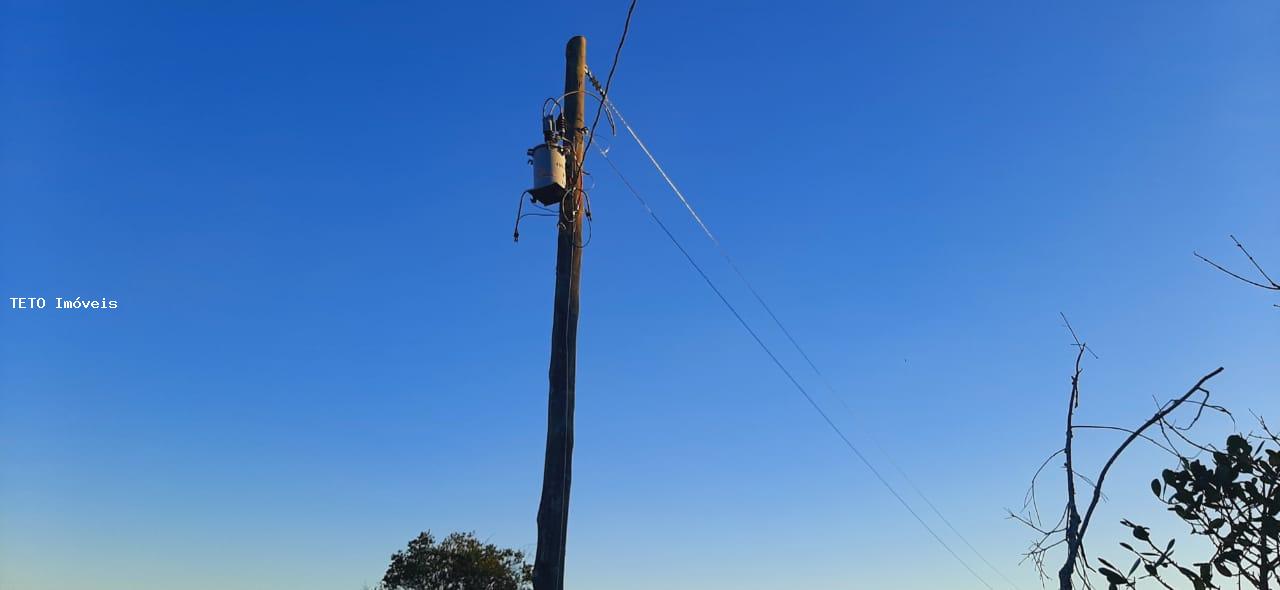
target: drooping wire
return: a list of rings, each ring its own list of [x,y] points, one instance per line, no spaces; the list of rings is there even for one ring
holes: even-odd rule
[[[614,101],[606,97],[604,106],[614,113],[615,117],[640,148],[732,270],[810,368],[818,377],[832,397],[836,399],[850,417],[856,419],[855,414],[829,380],[755,287],[675,183],[618,109]],[[879,443],[873,440],[873,444],[896,471],[955,535],[985,564],[1001,578],[1015,588],[1015,584],[988,560],[942,513]]]
[[[581,203],[581,209],[584,216],[587,236],[584,241],[580,236],[574,244],[575,248],[584,249],[591,243],[594,235],[592,215],[590,201],[590,193],[585,189],[580,191],[582,196]]]
[[[522,213],[523,209],[524,197],[528,192],[527,190],[520,193],[518,197],[518,204],[513,233],[513,241],[518,243],[519,237],[519,227],[521,220],[525,217]]]
[[[519,229],[521,221],[526,217],[558,217],[559,213],[545,207],[535,202],[532,204],[543,212],[537,212],[523,213],[524,196],[530,192],[527,190],[521,193],[518,198],[518,205],[513,233],[513,241],[518,242],[520,234]]]
[[[544,101],[542,108],[542,116],[550,114],[562,112],[563,108],[562,102],[566,97],[577,94],[582,94],[597,99],[598,102],[602,99],[599,93],[599,87],[595,93],[588,90],[577,90],[563,93],[557,97],[547,97]],[[552,110],[548,111],[548,105],[552,105],[555,107]]]
[[[933,538],[936,542],[986,588],[993,590],[992,586],[961,557],[941,537],[911,506],[832,419],[762,339],[686,249],[672,233],[648,203],[616,166],[604,150],[598,150],[605,161],[656,224],[757,344],[831,429],[874,476],[890,493]]]

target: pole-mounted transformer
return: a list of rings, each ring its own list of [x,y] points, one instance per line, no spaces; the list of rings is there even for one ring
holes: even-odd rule
[[[555,117],[546,114],[543,118],[544,142],[531,148],[527,152],[533,167],[533,187],[528,191],[533,201],[545,205],[560,204],[568,188],[566,165],[566,160],[559,123]]]

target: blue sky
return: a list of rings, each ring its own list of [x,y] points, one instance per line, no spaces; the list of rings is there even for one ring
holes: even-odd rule
[[[378,581],[390,555],[421,530],[471,530],[498,544],[532,550],[541,470],[555,231],[543,218],[526,219],[519,245],[509,239],[517,195],[530,181],[523,150],[539,141],[538,106],[562,87],[564,41],[586,34],[590,67],[607,69],[627,2],[587,3],[4,3],[0,21],[0,297],[114,298],[119,310],[0,311],[0,587],[22,589],[296,588],[350,590]],[[1280,7],[1268,2],[998,3],[641,3],[614,84],[615,101],[849,405],[845,414],[770,325],[629,140],[605,136],[611,156],[838,422],[915,502],[877,445],[903,467],[969,540],[1022,589],[1038,585],[1018,559],[1031,535],[1003,515],[1020,504],[1028,476],[1059,441],[1072,351],[1057,313],[1064,312],[1101,357],[1086,364],[1083,419],[1127,426],[1219,364],[1228,369],[1211,387],[1221,404],[1276,416],[1278,314],[1267,295],[1217,274],[1191,256],[1193,249],[1238,266],[1232,232],[1280,274]],[[572,588],[980,588],[870,476],[761,352],[595,156],[594,237],[585,255],[578,373],[577,442],[567,581]],[[1161,531],[1182,531],[1160,515],[1144,485],[1164,459],[1139,449],[1114,474],[1094,542],[1113,546],[1120,517],[1146,518]],[[935,527],[995,586],[1008,587],[935,520]],[[1103,433],[1081,443],[1094,457],[1115,441]]]

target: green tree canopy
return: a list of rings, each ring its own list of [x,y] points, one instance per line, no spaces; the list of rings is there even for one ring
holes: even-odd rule
[[[524,552],[480,542],[473,533],[453,533],[438,543],[428,530],[409,542],[407,549],[394,554],[382,581],[384,590],[525,590],[531,588],[532,566],[524,562]]]
[[[1151,489],[1169,510],[1190,526],[1191,534],[1209,540],[1214,552],[1205,560],[1187,564],[1175,559],[1173,538],[1166,544],[1153,541],[1150,528],[1125,520],[1121,522],[1131,530],[1139,545],[1120,544],[1137,558],[1126,572],[1104,560],[1100,572],[1107,577],[1110,587],[1134,587],[1141,579],[1150,579],[1168,589],[1173,579],[1185,578],[1198,590],[1247,586],[1261,590],[1280,588],[1280,451],[1265,446],[1280,447],[1280,439],[1264,425],[1265,435],[1232,435],[1227,439],[1225,450],[1209,447],[1198,447],[1213,458],[1211,464],[1182,456],[1177,469],[1167,469],[1151,483]]]

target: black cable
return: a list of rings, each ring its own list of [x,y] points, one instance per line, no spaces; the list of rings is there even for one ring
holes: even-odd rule
[[[608,93],[628,32],[632,16],[638,0],[632,0],[629,6],[620,39],[615,52],[612,63],[601,92],[601,99],[592,123],[589,129],[586,145],[583,151],[584,159],[589,150],[593,141],[596,126],[604,109],[604,103],[608,97]]]
[[[523,197],[530,192],[526,190],[521,193],[519,197],[514,230],[513,233],[513,240],[518,243],[519,235],[519,229],[520,223],[524,218],[533,216],[544,217],[558,217],[559,213],[542,206],[535,202],[534,205],[545,212],[537,212],[523,213]]]
[[[530,192],[526,190],[521,192],[518,198],[518,206],[516,214],[515,224],[513,234],[513,241],[518,243],[519,235],[519,228],[520,222],[525,215],[522,214],[523,208],[523,197]]]

